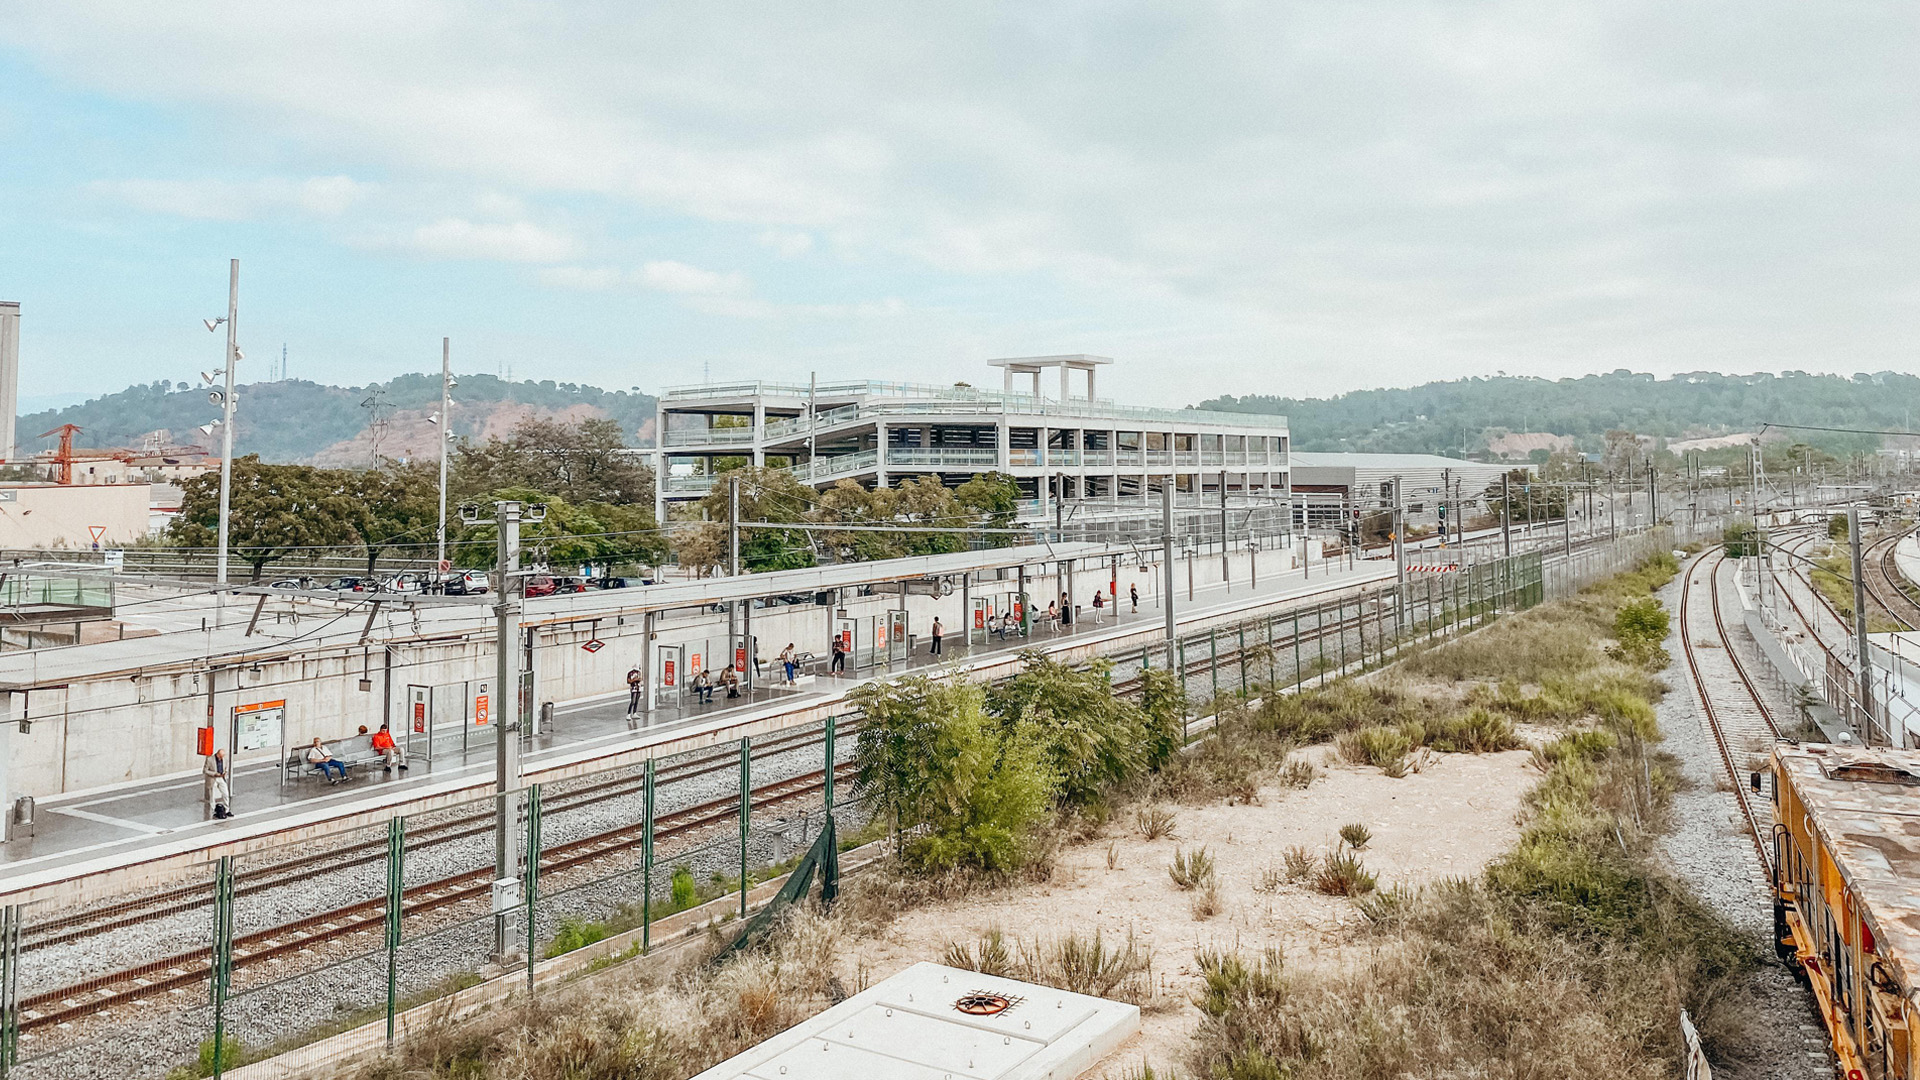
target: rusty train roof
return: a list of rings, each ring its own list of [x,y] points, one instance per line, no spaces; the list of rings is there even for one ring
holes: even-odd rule
[[[1913,987],[1920,976],[1920,752],[1881,748],[1781,745],[1775,754],[1835,865],[1860,902],[1878,942],[1877,952],[1894,966],[1902,986]]]

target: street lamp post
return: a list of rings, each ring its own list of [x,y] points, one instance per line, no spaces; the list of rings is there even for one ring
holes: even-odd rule
[[[447,444],[450,438],[450,391],[452,384],[450,370],[450,338],[443,337],[442,392],[441,408],[438,418],[439,457],[438,468],[438,515],[436,557],[436,575],[444,575],[449,568],[446,553],[447,477]]]
[[[235,411],[235,367],[240,355],[237,343],[237,305],[239,270],[239,259],[231,259],[230,264],[229,306],[227,314],[223,319],[205,320],[206,327],[212,332],[224,322],[227,334],[223,367],[224,385],[219,397],[222,408],[222,443],[219,506],[217,533],[216,582],[220,585],[228,583],[229,547],[229,522],[231,498],[233,427]],[[224,590],[217,595],[217,622],[219,608],[223,606]]]
[[[497,544],[495,593],[493,607],[496,618],[496,672],[489,717],[495,728],[496,760],[495,879],[495,959],[502,959],[512,954],[511,905],[500,898],[501,886],[518,879],[518,810],[521,775],[520,747],[518,622],[519,618],[518,576],[519,534],[523,506],[515,500],[496,503]]]

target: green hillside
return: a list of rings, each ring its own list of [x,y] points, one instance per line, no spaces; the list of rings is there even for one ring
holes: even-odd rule
[[[1327,399],[1228,395],[1199,403],[1197,408],[1287,415],[1299,450],[1470,453],[1483,448],[1490,432],[1546,432],[1575,436],[1584,450],[1600,451],[1606,430],[1621,429],[1668,438],[1753,431],[1765,422],[1903,431],[1920,418],[1920,377],[1890,372],[1847,377],[1794,372],[1732,376],[1698,371],[1663,379],[1621,370],[1607,374],[1557,380],[1522,377],[1475,378],[1431,383],[1411,388],[1356,391]],[[1837,452],[1871,448],[1877,439],[1798,431],[1793,437]]]
[[[373,411],[362,404],[377,394],[390,409],[429,412],[438,410],[440,390],[438,374],[407,374],[386,382],[358,387],[336,387],[298,379],[241,386],[235,429],[236,454],[256,453],[269,462],[302,462],[330,445],[352,438],[368,427]],[[217,417],[218,409],[207,401],[206,388],[165,381],[135,386],[76,405],[21,416],[18,426],[20,449],[29,453],[42,447],[41,433],[70,422],[85,430],[76,442],[91,447],[136,445],[144,433],[167,428],[178,443],[205,442],[196,429]],[[456,399],[462,407],[456,418],[455,434],[470,434],[485,418],[474,406],[517,404],[555,410],[578,405],[596,406],[621,425],[631,441],[642,425],[655,418],[656,399],[651,395],[553,381],[508,383],[492,375],[457,375]]]

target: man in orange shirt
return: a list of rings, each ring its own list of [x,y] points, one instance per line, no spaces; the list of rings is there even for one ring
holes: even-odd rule
[[[400,747],[392,736],[386,724],[382,724],[378,731],[374,733],[371,739],[371,748],[382,755],[386,770],[390,772],[397,765],[402,772],[408,769],[406,762],[404,749]]]

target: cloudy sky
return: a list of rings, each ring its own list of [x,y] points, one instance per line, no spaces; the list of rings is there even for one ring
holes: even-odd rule
[[[1085,350],[1119,358],[1105,389],[1126,400],[1186,403],[1218,392],[1319,394],[1500,371],[1557,376],[1600,370],[1914,370],[1920,306],[1918,6],[1896,2],[1461,2],[970,4],[101,3],[0,1],[0,297],[24,301],[23,395],[81,395],[214,366],[220,347],[198,322],[224,309],[227,258],[242,259],[242,342],[256,378],[285,344],[294,375],[348,383],[437,366],[440,336],[454,337],[456,368],[642,388],[735,377],[984,378],[986,357]]]

